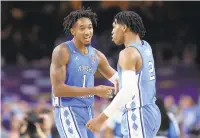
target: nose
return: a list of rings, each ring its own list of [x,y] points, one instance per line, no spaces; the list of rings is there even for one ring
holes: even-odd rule
[[[111,34],[113,35],[114,34],[114,30],[112,30]]]
[[[86,29],[85,31],[85,35],[89,35],[90,34],[90,30]]]

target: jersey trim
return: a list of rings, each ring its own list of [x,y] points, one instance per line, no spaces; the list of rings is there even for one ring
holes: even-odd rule
[[[127,48],[131,47],[129,48],[135,48],[139,53],[142,59],[142,65],[140,69],[135,73],[138,74],[142,71],[143,67],[143,61],[144,61],[141,53],[137,47],[133,45],[127,47]]]
[[[140,107],[144,106],[143,105],[142,98],[142,94],[141,85],[140,85],[142,74],[142,70],[139,75],[138,82],[139,98],[140,100]],[[141,124],[143,137],[145,138],[145,133],[143,132],[145,132],[144,128],[144,124],[143,119],[144,121],[142,113],[142,108],[139,108],[139,113],[140,111],[139,115],[140,113]]]

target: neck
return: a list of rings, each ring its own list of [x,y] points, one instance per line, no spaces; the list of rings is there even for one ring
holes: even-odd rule
[[[88,51],[84,44],[83,44],[79,41],[77,41],[74,37],[72,41],[74,42],[76,48],[83,54],[87,54],[88,52]]]
[[[138,34],[135,34],[131,32],[127,32],[126,36],[125,34],[125,39],[124,43],[125,47],[127,47],[131,45],[131,43],[136,43],[141,44],[141,40]]]

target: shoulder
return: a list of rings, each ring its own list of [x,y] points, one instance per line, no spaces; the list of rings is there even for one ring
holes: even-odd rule
[[[100,51],[95,48],[93,48],[95,52],[98,57],[101,56],[105,55]]]
[[[135,66],[137,61],[139,60],[140,56],[139,52],[138,51],[135,47],[129,47],[127,48],[126,48],[120,52],[119,57],[119,63],[120,67],[124,70],[134,70],[134,71],[136,70]]]
[[[61,44],[55,47],[52,53],[52,61],[60,62],[63,63],[61,62],[67,63],[69,59],[69,51],[67,47],[66,43],[61,43]]]
[[[99,63],[101,63],[107,60],[104,54],[100,51],[94,48],[95,51],[99,61]]]
[[[54,48],[53,53],[55,52],[58,53],[68,53],[69,52],[67,46],[67,44],[66,43],[62,43],[58,45]]]
[[[127,57],[131,58],[136,57],[139,53],[137,49],[138,48],[132,47],[128,47],[126,48],[120,52],[120,56],[123,57]]]
[[[120,60],[123,61],[130,61],[135,60],[139,55],[140,57],[140,55],[138,51],[135,47],[129,47],[127,48],[126,48],[120,52],[119,57]]]

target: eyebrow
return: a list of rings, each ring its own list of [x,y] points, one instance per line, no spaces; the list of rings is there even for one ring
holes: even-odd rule
[[[84,27],[83,23],[82,25],[81,23],[80,27]],[[87,25],[89,26],[93,25],[91,24]]]

